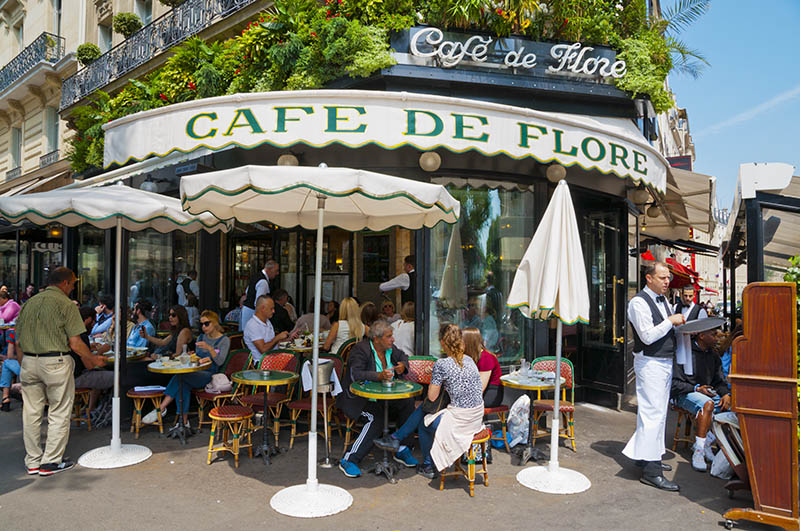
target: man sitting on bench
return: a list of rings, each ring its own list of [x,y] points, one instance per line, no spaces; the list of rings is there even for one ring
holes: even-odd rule
[[[699,332],[692,338],[692,370],[686,370],[683,365],[675,363],[673,368],[671,392],[671,397],[677,407],[684,409],[696,416],[696,437],[692,459],[692,466],[696,471],[703,472],[707,471],[706,458],[714,458],[706,439],[714,414],[723,411],[729,410],[731,399],[727,383],[723,375],[720,356],[714,350],[717,339],[715,330],[718,326],[718,319],[708,318],[709,324],[712,328]]]

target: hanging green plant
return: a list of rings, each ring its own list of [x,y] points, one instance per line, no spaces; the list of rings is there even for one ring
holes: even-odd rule
[[[112,27],[113,31],[124,36],[127,39],[137,31],[142,28],[143,24],[139,16],[133,13],[123,12],[114,15],[112,22]]]

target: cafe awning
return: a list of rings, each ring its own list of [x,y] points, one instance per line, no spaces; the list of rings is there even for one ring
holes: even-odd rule
[[[710,235],[714,232],[715,225],[713,210],[716,194],[716,177],[671,167],[667,177],[666,193],[664,197],[656,199],[659,214],[655,217],[647,216],[645,236],[654,236],[663,240],[679,240],[688,239],[690,227]]]
[[[644,138],[633,121],[628,119],[553,113],[481,101],[412,93],[353,90],[312,90],[238,94],[185,102],[130,115],[105,124],[105,167],[180,153],[184,154],[202,150],[214,151],[231,147],[251,148],[262,145],[285,148],[299,144],[317,148],[337,144],[352,148],[374,145],[391,150],[408,145],[421,150],[446,149],[456,153],[475,151],[487,156],[503,155],[516,159],[532,158],[542,163],[557,162],[565,166],[576,166],[644,184],[662,195],[667,192],[668,162]]]

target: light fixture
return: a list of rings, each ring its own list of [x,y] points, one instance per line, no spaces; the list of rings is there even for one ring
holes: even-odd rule
[[[292,153],[284,153],[279,156],[277,160],[277,166],[298,166],[299,162],[298,158]]]
[[[640,232],[645,232],[647,228],[646,220],[646,216],[642,216]]]
[[[424,171],[431,172],[437,171],[441,165],[441,157],[438,153],[433,151],[429,151],[421,154],[419,158],[419,165]]]
[[[140,185],[140,189],[144,191],[155,193],[158,191],[158,185],[152,178],[151,174],[147,174],[144,182]]]
[[[634,204],[643,205],[649,202],[651,198],[650,194],[647,189],[643,188],[638,188],[633,191],[632,197]]]
[[[661,212],[659,208],[656,204],[653,204],[648,207],[646,212],[647,216],[651,218],[655,218],[659,216]]]
[[[59,237],[63,234],[62,233],[61,229],[57,227],[53,227],[49,229],[49,233],[50,237]]]
[[[553,163],[547,167],[546,172],[546,176],[549,181],[553,183],[557,183],[566,177],[566,168],[562,165],[558,163]]]

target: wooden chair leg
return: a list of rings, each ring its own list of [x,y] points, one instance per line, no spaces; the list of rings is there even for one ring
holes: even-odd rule
[[[289,448],[292,449],[294,441],[296,434],[296,427],[298,419],[302,411],[300,410],[291,410],[290,415],[291,421],[291,425],[290,444]]]
[[[676,451],[678,443],[682,416],[681,412],[678,412],[678,416],[676,424],[675,432],[673,438],[672,451]]]
[[[482,449],[483,454],[484,458],[482,462],[482,466],[484,482],[484,485],[488,487],[488,474],[486,454],[487,448],[487,443],[481,443]]]
[[[574,431],[574,412],[569,412],[567,416],[568,420],[569,434],[569,438],[572,446],[573,452],[577,452],[576,447],[576,443]]]
[[[205,406],[206,400],[197,397],[198,407],[198,431],[199,433],[202,429],[205,417]]]
[[[247,423],[247,431],[246,435],[247,439],[249,458],[253,459],[253,455],[252,432],[252,420],[248,418]]]
[[[231,427],[233,450],[235,461],[235,468],[239,469],[238,468],[239,460],[239,438],[243,424],[240,420],[239,422],[230,422]]]
[[[143,406],[144,399],[137,398],[133,398],[134,405],[134,409],[131,422],[131,426],[130,431],[135,433],[135,438],[138,439],[139,437],[139,429],[141,421],[141,410]]]
[[[156,424],[158,425],[160,434],[163,434],[163,421],[161,413],[161,405],[162,397],[152,397],[151,400],[157,412],[157,420]],[[141,421],[141,414],[140,419]]]
[[[503,440],[506,450],[506,451],[510,453],[510,448],[508,443],[507,430],[507,416],[505,412],[499,412],[498,415],[500,419],[501,423],[501,431],[503,436]]]
[[[440,484],[439,489],[441,492],[444,488],[445,477],[446,469],[440,473]]]
[[[470,497],[474,497],[475,466],[476,457],[475,452],[475,445],[471,443],[468,455],[467,468],[467,474],[466,474],[469,485]]]

